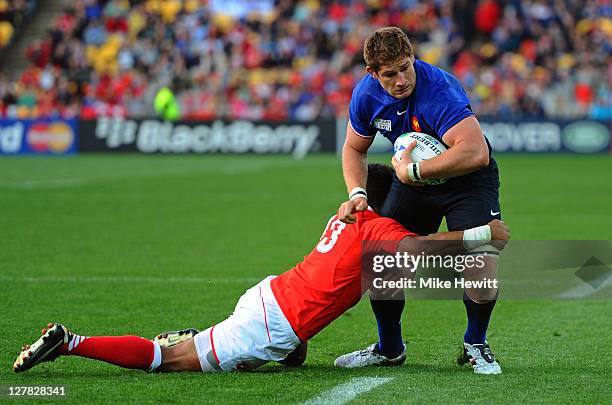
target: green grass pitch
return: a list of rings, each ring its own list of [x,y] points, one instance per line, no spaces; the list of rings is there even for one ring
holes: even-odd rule
[[[281,273],[299,261],[314,245],[331,213],[345,197],[339,159],[330,155],[313,156],[299,162],[286,157],[220,156],[93,156],[58,158],[0,158],[0,294],[2,305],[0,320],[0,385],[67,384],[69,400],[76,402],[156,402],[299,403],[358,376],[392,377],[392,381],[355,398],[359,403],[612,403],[610,376],[612,372],[612,302],[605,300],[567,300],[499,301],[488,336],[505,372],[499,376],[479,376],[453,362],[465,325],[464,307],[460,301],[407,301],[402,324],[409,347],[406,365],[392,369],[335,370],[332,366],[335,356],[376,341],[376,326],[366,299],[311,341],[306,365],[294,370],[271,364],[253,373],[159,375],[121,369],[87,359],[61,358],[22,374],[14,374],[11,366],[21,345],[34,340],[47,321],[60,321],[82,335],[129,334],[151,337],[164,330],[186,327],[204,328],[227,317],[242,292],[267,275]],[[511,226],[513,239],[612,239],[612,158],[608,156],[502,156],[498,156],[502,183],[501,194],[504,219]]]

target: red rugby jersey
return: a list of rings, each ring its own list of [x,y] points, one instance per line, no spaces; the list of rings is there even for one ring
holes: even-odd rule
[[[397,222],[389,218],[382,217],[371,210],[356,213],[357,222],[353,224],[344,224],[334,215],[329,221],[318,244],[304,260],[288,271],[271,280],[271,288],[281,309],[299,338],[305,342],[324,328],[348,309],[357,304],[362,294],[361,287],[361,263],[362,241],[398,241],[414,233],[409,232]]]

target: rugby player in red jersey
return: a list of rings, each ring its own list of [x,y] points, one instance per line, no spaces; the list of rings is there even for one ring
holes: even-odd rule
[[[466,231],[446,232],[425,236],[418,236],[406,230],[396,221],[378,214],[392,183],[393,169],[385,165],[371,164],[368,169],[367,190],[371,209],[356,213],[356,223],[345,224],[335,215],[331,217],[317,245],[305,259],[290,270],[278,276],[270,276],[245,292],[238,302],[232,315],[227,319],[201,332],[193,330],[165,333],[152,340],[134,336],[86,336],[75,334],[60,324],[49,324],[39,339],[31,345],[25,345],[14,364],[14,372],[25,371],[42,362],[55,360],[59,356],[78,356],[95,359],[127,368],[164,372],[181,371],[217,371],[252,370],[270,361],[275,361],[296,366],[304,362],[306,342],[359,301],[363,293],[362,241],[388,241],[395,251],[421,253],[433,247],[421,241],[456,241],[451,249],[460,253],[464,246],[495,244],[501,250],[509,237],[509,230],[500,220],[492,220],[487,227],[487,232],[479,232],[477,236]],[[388,359],[388,365],[394,365],[392,359]]]

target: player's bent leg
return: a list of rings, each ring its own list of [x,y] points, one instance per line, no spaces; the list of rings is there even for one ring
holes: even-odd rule
[[[335,367],[348,368],[354,368],[370,366],[398,366],[404,363],[406,356],[406,346],[401,339],[401,312],[404,306],[404,294],[402,288],[374,288],[374,284],[368,283],[370,294],[370,301],[379,325],[379,342],[373,344],[364,349],[345,354],[337,358],[334,363]],[[414,273],[408,274],[395,269],[381,275],[387,281],[392,281],[399,278],[412,277]],[[395,341],[399,339],[399,346]]]
[[[418,234],[425,235],[435,232],[439,228],[442,218],[442,212],[436,208],[428,196],[421,193],[413,188],[403,185],[395,177],[381,211],[382,216],[389,217],[399,222],[405,227]],[[405,351],[405,346],[402,338],[401,325],[401,317],[405,304],[403,297],[392,299],[379,299],[371,294],[370,303],[377,322],[379,339],[376,349],[376,354],[380,354],[387,359],[401,358]],[[348,358],[359,358],[354,356],[357,353],[373,352],[369,348],[347,354]],[[345,361],[340,361],[341,365]]]
[[[467,316],[467,326],[464,335],[464,343],[461,349],[461,354],[457,360],[459,364],[471,363],[475,373],[484,374],[497,374],[501,372],[499,365],[496,361],[486,340],[486,334],[493,309],[496,302],[498,286],[493,287],[487,286],[483,288],[471,288],[464,292],[463,300]],[[445,215],[449,231],[457,231],[488,224],[492,219],[501,219],[501,211],[499,201],[499,179],[488,179],[490,180],[479,185],[475,185],[468,190],[459,190],[448,195],[447,203],[449,208]],[[474,281],[483,280],[485,276],[496,280],[497,262],[496,257],[486,255],[485,267],[472,273],[470,269],[464,272],[468,279],[472,276]]]
[[[486,334],[490,318],[498,296],[497,270],[498,252],[493,246],[487,245],[469,253],[477,256],[477,265],[466,268],[463,273],[465,281],[472,283],[473,288],[465,288],[463,297],[468,317],[468,324],[464,336],[464,342],[461,354],[458,359],[459,364],[470,363],[475,374],[500,374],[502,371],[486,339]]]
[[[466,288],[465,292],[470,299],[475,302],[481,304],[496,300],[499,288],[499,283],[497,277],[497,272],[499,256],[499,250],[491,245],[485,245],[468,252],[475,260],[473,265],[467,266],[463,272],[463,277],[470,287]]]
[[[401,354],[404,349],[404,344],[402,339],[401,326],[401,317],[405,304],[403,294],[397,299],[377,299],[372,295],[370,295],[370,303],[377,322],[379,338],[377,345],[379,352],[387,357],[395,357]]]

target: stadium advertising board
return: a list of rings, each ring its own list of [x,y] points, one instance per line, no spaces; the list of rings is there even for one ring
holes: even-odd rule
[[[563,121],[500,121],[484,119],[480,123],[495,152],[521,152],[540,153],[551,152],[590,153],[606,153],[610,151],[610,123],[606,122],[591,120]]]
[[[482,128],[495,152],[546,153],[558,153],[556,152],[587,154],[612,152],[611,147],[611,123],[606,121],[586,120],[565,121],[557,120],[504,121],[491,118],[479,119]],[[392,153],[391,143],[381,136],[377,136],[373,144],[370,148],[370,153]],[[338,119],[337,150],[340,153],[345,137],[346,119]]]
[[[156,120],[138,120],[118,118],[100,118],[94,121],[82,121],[79,126],[81,139],[80,144],[80,152],[99,152],[104,151],[152,153],[161,154],[210,154],[214,153],[229,154],[251,153],[256,154],[289,154],[297,158],[301,158],[312,152],[335,150],[335,122],[331,120],[319,120],[307,123],[289,122],[254,122],[246,120],[226,121],[218,120],[210,122],[164,122]]]
[[[77,151],[77,127],[76,120],[56,120],[52,119],[44,120],[22,120],[0,119],[0,155],[11,155],[32,154],[55,155],[72,154]]]

